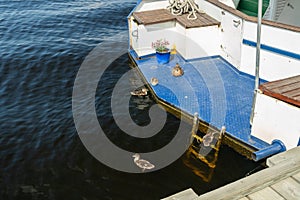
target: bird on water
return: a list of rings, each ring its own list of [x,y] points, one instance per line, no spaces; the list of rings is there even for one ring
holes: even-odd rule
[[[154,165],[148,161],[143,159],[140,159],[140,155],[137,153],[133,155],[134,159],[134,163],[140,168],[142,169],[142,173],[143,172],[147,169],[152,169],[156,166]]]
[[[142,89],[138,89],[131,92],[131,95],[136,96],[146,96],[148,93],[148,89],[144,88],[140,88]]]

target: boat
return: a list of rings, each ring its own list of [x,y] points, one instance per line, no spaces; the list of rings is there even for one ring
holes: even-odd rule
[[[192,116],[195,112],[199,113],[200,122],[204,125],[220,130],[222,126],[226,126],[225,142],[240,153],[256,161],[300,145],[300,20],[300,1],[295,0],[182,0],[177,2],[193,5],[195,9],[188,9],[189,13],[177,14],[171,10],[176,0],[139,0],[128,16],[129,42],[128,54],[146,82],[150,83],[152,77],[158,78],[160,82],[155,88],[149,84],[149,88],[159,102]],[[167,39],[173,51],[170,62],[156,68],[155,51],[151,46],[151,42],[163,38]],[[170,75],[169,71],[178,62],[184,71],[184,75],[175,78]],[[169,93],[163,90],[162,86],[169,88]],[[199,12],[190,13],[195,10]]]

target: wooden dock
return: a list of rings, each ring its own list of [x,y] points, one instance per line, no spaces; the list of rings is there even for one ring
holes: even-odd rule
[[[169,197],[162,199],[165,200],[206,200],[210,199],[219,200],[271,200],[275,199],[286,200],[300,200],[300,147],[296,147],[288,151],[278,154],[267,159],[267,164],[269,168],[260,171],[254,174],[212,191],[199,196],[191,189],[189,189]]]

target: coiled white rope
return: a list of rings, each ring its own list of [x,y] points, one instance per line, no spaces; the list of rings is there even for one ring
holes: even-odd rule
[[[181,15],[187,13],[189,13],[187,17],[187,19],[192,20],[198,19],[196,13],[204,13],[203,11],[199,9],[199,6],[193,1],[195,0],[169,0],[169,4],[171,4],[166,8],[170,10],[173,15]]]

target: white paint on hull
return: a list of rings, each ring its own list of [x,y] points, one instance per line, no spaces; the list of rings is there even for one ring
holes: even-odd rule
[[[287,149],[290,149],[297,146],[299,140],[300,134],[300,108],[296,107],[284,102],[260,93],[257,95],[257,99],[255,109],[255,113],[252,128],[251,134],[271,144],[274,139],[278,139],[283,142]]]

